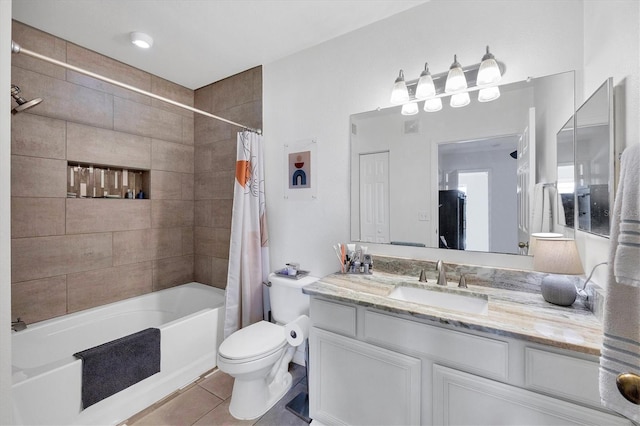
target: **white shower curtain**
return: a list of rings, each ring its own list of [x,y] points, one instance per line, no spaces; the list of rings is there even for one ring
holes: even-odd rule
[[[226,308],[224,328],[225,338],[237,330],[263,319],[263,297],[262,282],[268,280],[269,262],[268,239],[266,224],[263,157],[263,139],[261,135],[246,130],[237,134],[237,155],[229,257],[229,264],[226,293]]]

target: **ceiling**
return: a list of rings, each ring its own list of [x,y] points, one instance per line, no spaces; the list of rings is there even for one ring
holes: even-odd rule
[[[421,4],[430,0],[54,0],[12,0],[13,19],[191,89],[195,89],[259,65],[264,65]],[[133,31],[142,31],[154,38],[152,49],[144,50],[131,45],[129,34]],[[49,52],[36,52],[45,55]]]

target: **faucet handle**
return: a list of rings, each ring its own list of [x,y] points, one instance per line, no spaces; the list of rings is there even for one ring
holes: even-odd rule
[[[459,283],[458,287],[461,288],[468,288],[466,283],[466,279],[464,274],[461,274]]]
[[[420,273],[419,282],[427,282],[426,274],[424,269],[422,269]]]
[[[440,259],[437,264],[436,269],[438,272],[437,284],[443,286],[447,286],[446,275],[445,267],[443,262]]]

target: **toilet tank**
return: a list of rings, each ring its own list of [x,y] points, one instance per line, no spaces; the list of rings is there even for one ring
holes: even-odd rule
[[[280,324],[285,324],[295,319],[301,315],[309,315],[309,296],[302,293],[302,287],[318,280],[319,278],[308,276],[296,279],[279,276],[272,272],[269,276],[269,280],[271,284],[269,291],[270,296],[271,312],[273,320]]]

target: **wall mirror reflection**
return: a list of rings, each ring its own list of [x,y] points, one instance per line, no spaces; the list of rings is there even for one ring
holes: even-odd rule
[[[564,125],[557,134],[557,185],[556,185],[558,197],[557,202],[557,215],[556,213],[557,224],[569,228],[574,228],[575,204],[575,171],[574,142],[574,115]]]
[[[416,115],[402,116],[400,106],[351,115],[351,240],[357,241],[448,249],[520,254],[519,243],[528,241],[530,233],[541,231],[530,228],[530,197],[538,173],[555,175],[555,155],[548,156],[551,149],[555,153],[557,131],[574,113],[574,71],[499,86],[501,95],[496,101],[481,103],[472,97],[471,104],[462,108],[451,108],[445,98],[442,111],[430,113],[421,110]]]
[[[575,169],[577,212],[577,229],[607,237],[609,236],[610,210],[613,205],[613,151],[614,147],[613,138],[613,103],[612,78],[608,78],[576,112],[576,126]]]

